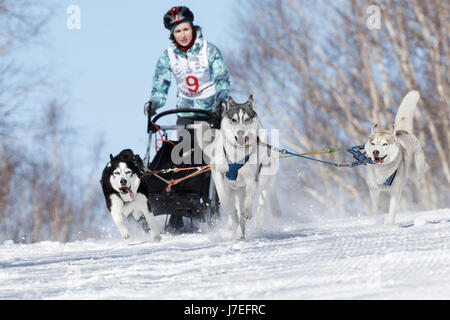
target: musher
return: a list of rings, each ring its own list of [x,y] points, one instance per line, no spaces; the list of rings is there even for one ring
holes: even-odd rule
[[[214,44],[206,41],[203,37],[201,28],[193,24],[194,16],[190,9],[184,6],[172,7],[165,15],[163,20],[165,28],[169,30],[171,43],[158,60],[152,84],[151,97],[144,107],[145,116],[153,116],[157,110],[165,105],[173,74],[176,80],[178,90],[176,108],[199,108],[222,115],[230,90],[229,71],[220,51]],[[201,120],[204,115],[192,113],[179,113],[177,119],[177,125],[192,124],[196,121]],[[171,215],[168,226],[177,230],[183,226],[182,216]],[[192,130],[191,132],[191,141],[193,141]]]

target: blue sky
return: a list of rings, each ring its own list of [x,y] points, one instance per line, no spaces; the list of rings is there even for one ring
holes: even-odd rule
[[[172,1],[154,1],[134,0],[129,2],[105,0],[54,1],[56,6],[45,36],[47,43],[44,59],[53,66],[55,78],[62,83],[52,92],[64,100],[72,123],[79,132],[72,152],[81,153],[90,148],[98,136],[103,135],[104,139],[103,152],[108,160],[109,153],[116,154],[125,148],[130,148],[144,157],[147,142],[146,119],[143,113],[143,106],[150,96],[152,78],[157,60],[169,43],[169,34],[163,25],[163,14],[174,5],[187,5],[195,15],[194,23],[202,27],[205,38],[220,48],[232,45],[232,37],[229,26],[232,22],[232,11],[237,0],[215,1],[198,0]],[[65,24],[70,16],[66,11],[70,5],[77,5],[80,10],[81,26],[79,30],[69,30]],[[168,101],[164,110],[175,106],[176,85],[173,80]],[[34,59],[31,52],[30,60]]]

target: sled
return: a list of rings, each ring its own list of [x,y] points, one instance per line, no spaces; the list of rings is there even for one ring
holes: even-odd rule
[[[214,183],[207,165],[203,158],[203,154],[197,154],[202,151],[198,148],[189,155],[185,156],[181,153],[176,156],[178,149],[185,152],[186,148],[181,149],[179,145],[183,140],[167,140],[168,133],[175,131],[182,129],[187,129],[193,133],[194,124],[178,125],[167,125],[159,124],[160,119],[169,115],[187,112],[193,112],[203,116],[188,119],[205,121],[209,123],[211,128],[220,128],[220,115],[202,109],[180,108],[162,112],[154,116],[152,120],[149,115],[147,131],[149,135],[146,154],[143,160],[146,172],[142,178],[146,180],[149,186],[148,195],[149,204],[155,216],[166,215],[165,230],[178,233],[199,231],[198,222],[206,222],[208,227],[213,227],[218,216],[220,205]],[[185,220],[183,228],[175,224]],[[191,133],[191,147],[194,147],[194,138]],[[151,150],[155,149],[155,155],[150,159]],[[174,155],[178,163],[182,159],[182,163],[174,164]],[[174,181],[178,182],[175,184],[168,183]]]

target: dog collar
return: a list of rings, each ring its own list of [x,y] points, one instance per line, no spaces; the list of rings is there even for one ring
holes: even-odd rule
[[[121,196],[120,198],[122,202],[124,206],[125,205],[126,205],[134,201],[134,199],[132,199],[128,201],[124,200]]]
[[[237,163],[231,163],[226,153],[225,148],[224,150],[225,156],[226,156],[229,167],[229,169],[226,173],[225,176],[231,181],[235,181],[237,178],[239,169],[246,164],[250,157],[250,154],[249,154],[242,160]]]
[[[129,204],[130,203],[134,201],[135,200],[135,196],[133,191],[129,187],[130,200],[125,200],[123,199],[121,194],[119,192],[119,196],[123,203],[123,205]]]

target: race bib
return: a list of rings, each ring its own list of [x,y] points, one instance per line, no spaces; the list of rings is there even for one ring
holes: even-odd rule
[[[177,81],[178,95],[186,99],[203,99],[211,96],[216,93],[215,85],[211,78],[207,56],[207,43],[205,40],[198,55],[189,58],[181,56],[175,53],[173,47],[169,47],[168,52],[171,68]]]

